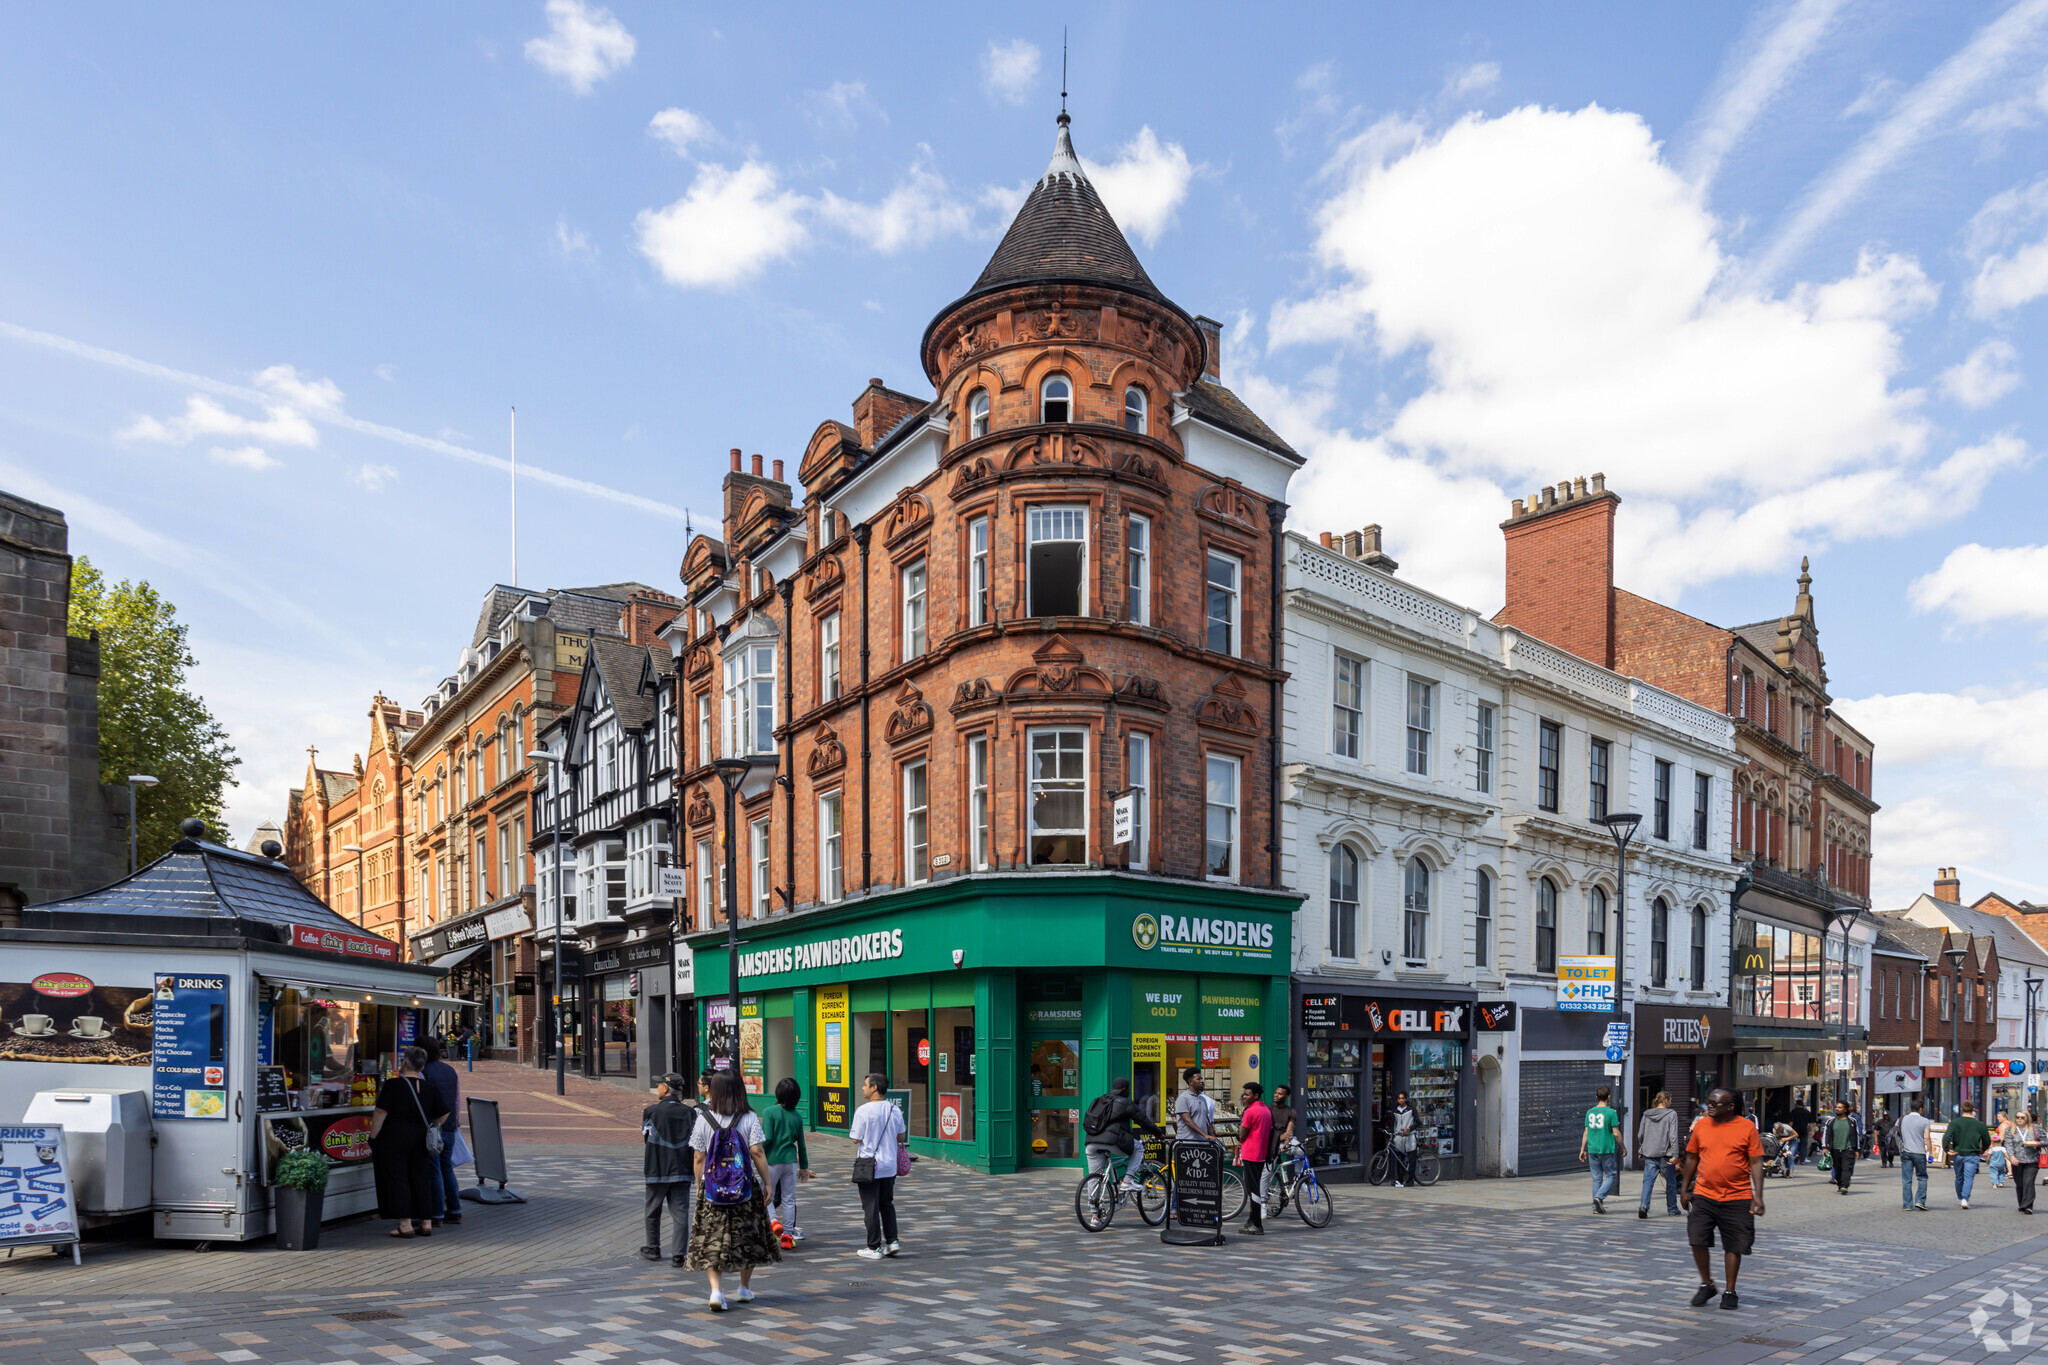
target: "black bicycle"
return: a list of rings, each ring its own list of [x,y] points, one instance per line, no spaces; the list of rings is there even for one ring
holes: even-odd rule
[[[1076,1218],[1087,1231],[1100,1232],[1109,1226],[1118,1208],[1128,1201],[1135,1202],[1142,1220],[1149,1226],[1158,1226],[1165,1221],[1167,1208],[1167,1179],[1164,1166],[1146,1159],[1118,1155],[1111,1157],[1107,1174],[1090,1172],[1080,1182],[1075,1195]],[[1127,1169],[1129,1173],[1129,1182],[1135,1189],[1127,1188],[1123,1176]]]
[[[1372,1185],[1383,1185],[1395,1180],[1411,1185],[1432,1186],[1438,1182],[1441,1172],[1440,1162],[1436,1152],[1424,1149],[1422,1136],[1414,1133],[1408,1134],[1418,1144],[1413,1152],[1395,1153],[1391,1145],[1394,1139],[1391,1128],[1383,1126],[1377,1130],[1386,1140],[1373,1155],[1368,1168],[1368,1179]]]

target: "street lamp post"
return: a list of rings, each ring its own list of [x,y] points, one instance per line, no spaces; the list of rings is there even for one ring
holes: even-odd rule
[[[1840,905],[1830,911],[1828,926],[1830,932],[1839,924],[1843,941],[1839,975],[1841,997],[1838,1012],[1838,1052],[1848,1052],[1848,1033],[1849,975],[1848,971],[1850,940],[1850,930],[1862,912],[1862,907],[1855,905]],[[1837,1069],[1837,1099],[1847,1098],[1841,1091],[1846,1088],[1839,1078],[1845,1073]]]
[[[130,873],[137,871],[138,861],[136,794],[137,787],[153,787],[159,784],[159,778],[147,775],[130,775],[127,779],[128,801],[128,823],[130,835]]]
[[[358,928],[364,928],[365,910],[364,890],[362,876],[364,848],[355,844],[343,845],[343,851],[350,852],[356,855],[356,883],[358,894]]]
[[[564,906],[562,855],[562,806],[559,787],[563,766],[562,758],[546,750],[534,749],[527,754],[528,759],[549,765],[548,794],[555,811],[552,826],[552,851],[555,888],[553,923],[552,1016],[553,1040],[556,1063],[556,1094],[565,1095],[565,1056],[562,999],[562,939],[561,930]]]
[[[1949,1068],[1953,1089],[1950,1112],[1959,1112],[1962,1099],[1962,1065],[1959,1040],[1963,993],[1959,966],[1969,950],[1963,948],[1948,948],[1942,953],[1948,960],[1951,972],[1951,1005],[1952,1039]]]
[[[2037,997],[2047,979],[2030,974],[2023,981],[2027,994],[2027,1012],[2030,1080],[2038,1081],[2040,1074],[2039,1051],[2039,1027]],[[2034,1093],[2040,1094],[2037,1085]]]
[[[738,958],[739,945],[734,836],[737,796],[749,778],[764,767],[776,763],[770,756],[755,755],[746,757],[727,757],[713,760],[711,765],[721,780],[724,797],[724,816],[722,842],[724,857],[724,887],[728,924],[728,952],[729,1066],[736,1076],[740,1070]],[[717,1060],[714,1056],[712,1065],[717,1069]]]
[[[1605,826],[1614,840],[1617,853],[1617,899],[1616,974],[1615,993],[1611,1012],[1616,1016],[1624,1015],[1623,997],[1625,982],[1626,944],[1626,851],[1642,819],[1639,813],[1625,812],[1612,814],[1597,819],[1593,822]]]

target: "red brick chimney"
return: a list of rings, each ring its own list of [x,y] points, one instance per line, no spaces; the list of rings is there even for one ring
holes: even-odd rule
[[[1203,376],[1209,381],[1219,383],[1222,341],[1222,324],[1205,316],[1197,316],[1195,322],[1204,339]]]
[[[1954,867],[1937,869],[1938,875],[1933,884],[1933,895],[1938,899],[1947,903],[1960,904],[1960,884]]]
[[[869,385],[853,402],[855,425],[862,447],[869,450],[906,418],[926,406],[926,401],[888,388],[881,378],[871,378]]]
[[[1502,524],[1506,550],[1505,605],[1494,619],[1603,667],[1613,667],[1615,634],[1613,598],[1614,524],[1619,495],[1605,489],[1604,473],[1543,488],[1540,494],[1512,501],[1510,518]]]

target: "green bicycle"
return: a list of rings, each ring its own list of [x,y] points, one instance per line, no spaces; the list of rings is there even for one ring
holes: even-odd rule
[[[1107,1173],[1089,1172],[1080,1183],[1075,1194],[1075,1214],[1082,1227],[1091,1232],[1103,1232],[1110,1224],[1118,1208],[1127,1201],[1135,1202],[1142,1220],[1149,1226],[1159,1226],[1166,1218],[1167,1179],[1164,1167],[1148,1158],[1133,1165],[1131,1156],[1112,1155]],[[1128,1184],[1124,1178],[1127,1169],[1130,1173]]]

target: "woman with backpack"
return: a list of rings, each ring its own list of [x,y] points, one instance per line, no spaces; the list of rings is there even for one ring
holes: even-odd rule
[[[685,1261],[686,1268],[706,1271],[710,1290],[706,1305],[716,1312],[730,1307],[723,1286],[723,1274],[737,1270],[741,1280],[730,1301],[750,1302],[755,1296],[749,1285],[754,1267],[781,1261],[780,1249],[770,1229],[765,1193],[769,1184],[763,1127],[749,1107],[744,1087],[736,1071],[723,1069],[710,1075],[708,1101],[690,1135],[697,1177],[698,1195]]]

